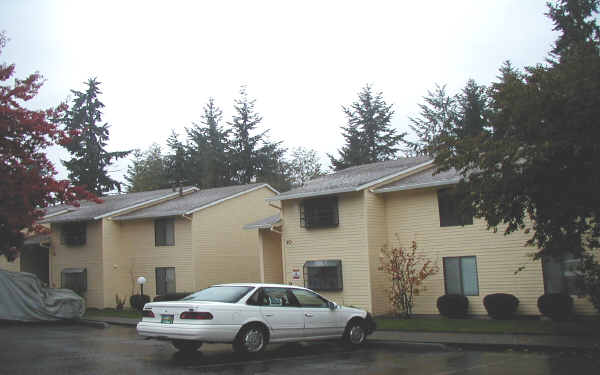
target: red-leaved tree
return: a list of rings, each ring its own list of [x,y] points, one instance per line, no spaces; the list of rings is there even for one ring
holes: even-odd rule
[[[389,290],[389,299],[399,316],[406,318],[410,318],[414,301],[414,296],[418,295],[425,289],[423,282],[429,277],[439,272],[439,267],[425,256],[421,253],[417,253],[417,245],[416,241],[412,241],[411,247],[407,249],[400,246],[389,249],[385,245],[381,250],[379,270],[387,274],[391,280],[391,286]]]
[[[56,127],[54,120],[67,108],[64,104],[52,109],[34,111],[25,108],[24,103],[35,97],[43,83],[43,77],[37,72],[30,75],[25,79],[14,79],[14,83],[7,82],[14,75],[15,65],[3,63],[0,66],[0,256],[4,255],[10,262],[17,257],[24,241],[24,231],[39,232],[45,229],[35,223],[45,214],[45,208],[55,203],[61,202],[77,206],[80,199],[102,202],[82,187],[73,186],[68,180],[58,180],[54,178],[57,173],[51,163],[46,157],[44,150],[50,146],[69,142],[69,136]],[[0,31],[0,54],[7,41],[5,33]]]

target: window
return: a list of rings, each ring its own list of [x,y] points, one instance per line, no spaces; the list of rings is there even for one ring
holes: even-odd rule
[[[560,258],[546,257],[542,258],[542,265],[544,284],[545,293],[557,293],[576,294],[576,286],[577,270],[580,260],[569,253]]]
[[[62,226],[61,235],[61,243],[70,246],[78,246],[85,245],[86,241],[86,222],[75,222],[71,223],[66,223]]]
[[[478,279],[476,257],[474,256],[467,256],[463,257],[443,257],[444,269],[444,275],[446,294],[458,294],[468,296],[474,296],[479,295],[478,284]]]
[[[159,267],[155,269],[156,275],[156,295],[164,295],[174,293],[176,292],[175,267]]]
[[[321,297],[316,294],[306,290],[298,289],[291,289],[292,294],[298,301],[301,307],[309,307],[324,308],[328,308],[328,301]]]
[[[155,220],[155,246],[175,246],[174,231],[174,218],[166,218],[164,219],[159,219]]]
[[[199,301],[222,302],[233,303],[237,302],[249,292],[254,289],[253,287],[247,286],[214,286],[194,293],[181,299],[185,301]],[[173,272],[174,274],[174,267]],[[173,288],[174,290],[174,283]]]
[[[463,211],[460,203],[461,201],[461,196],[453,189],[443,189],[438,191],[438,203],[440,222],[440,227],[472,225],[473,223],[473,216],[472,209],[469,208]]]
[[[87,290],[87,272],[86,268],[64,268],[61,273],[61,288],[70,289],[77,293],[81,293]]]
[[[320,228],[335,227],[339,225],[338,205],[338,201],[337,197],[326,197],[324,198],[320,198],[308,199],[301,202],[300,207],[300,226],[306,228]]]
[[[289,289],[283,288],[262,288],[259,295],[258,305],[268,307],[298,307],[299,305],[295,297],[291,293]]]
[[[341,260],[323,260],[319,261],[307,261],[304,265],[304,281],[307,288],[318,291],[341,291],[343,287],[342,269]]]

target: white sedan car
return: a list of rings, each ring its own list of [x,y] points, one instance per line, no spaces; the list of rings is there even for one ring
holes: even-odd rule
[[[370,314],[360,309],[339,306],[308,289],[289,285],[269,284],[227,284],[213,286],[190,295],[179,301],[149,303],[144,306],[142,319],[137,326],[138,334],[145,337],[170,340],[178,350],[195,350],[205,343],[232,343],[235,351],[247,353],[257,353],[263,351],[269,342],[276,343],[333,339],[343,339],[349,346],[360,346],[375,329],[375,325]]]

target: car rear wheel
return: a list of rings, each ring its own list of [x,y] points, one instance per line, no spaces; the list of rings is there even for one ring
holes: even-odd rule
[[[184,352],[191,352],[195,351],[202,346],[202,342],[197,341],[183,340],[174,340],[173,339],[172,344],[177,350]]]
[[[367,336],[365,326],[363,322],[357,319],[355,319],[349,323],[346,329],[344,337],[344,341],[348,346],[353,347],[358,347],[362,345],[365,341]]]
[[[265,348],[267,343],[267,334],[264,328],[259,325],[251,325],[245,327],[240,331],[235,340],[233,344],[233,347],[236,352],[243,353],[258,353],[262,352]]]

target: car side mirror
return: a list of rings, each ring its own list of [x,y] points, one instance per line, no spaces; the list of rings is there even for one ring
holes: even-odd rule
[[[328,302],[328,308],[331,310],[336,310],[338,306],[335,302],[329,301]]]

